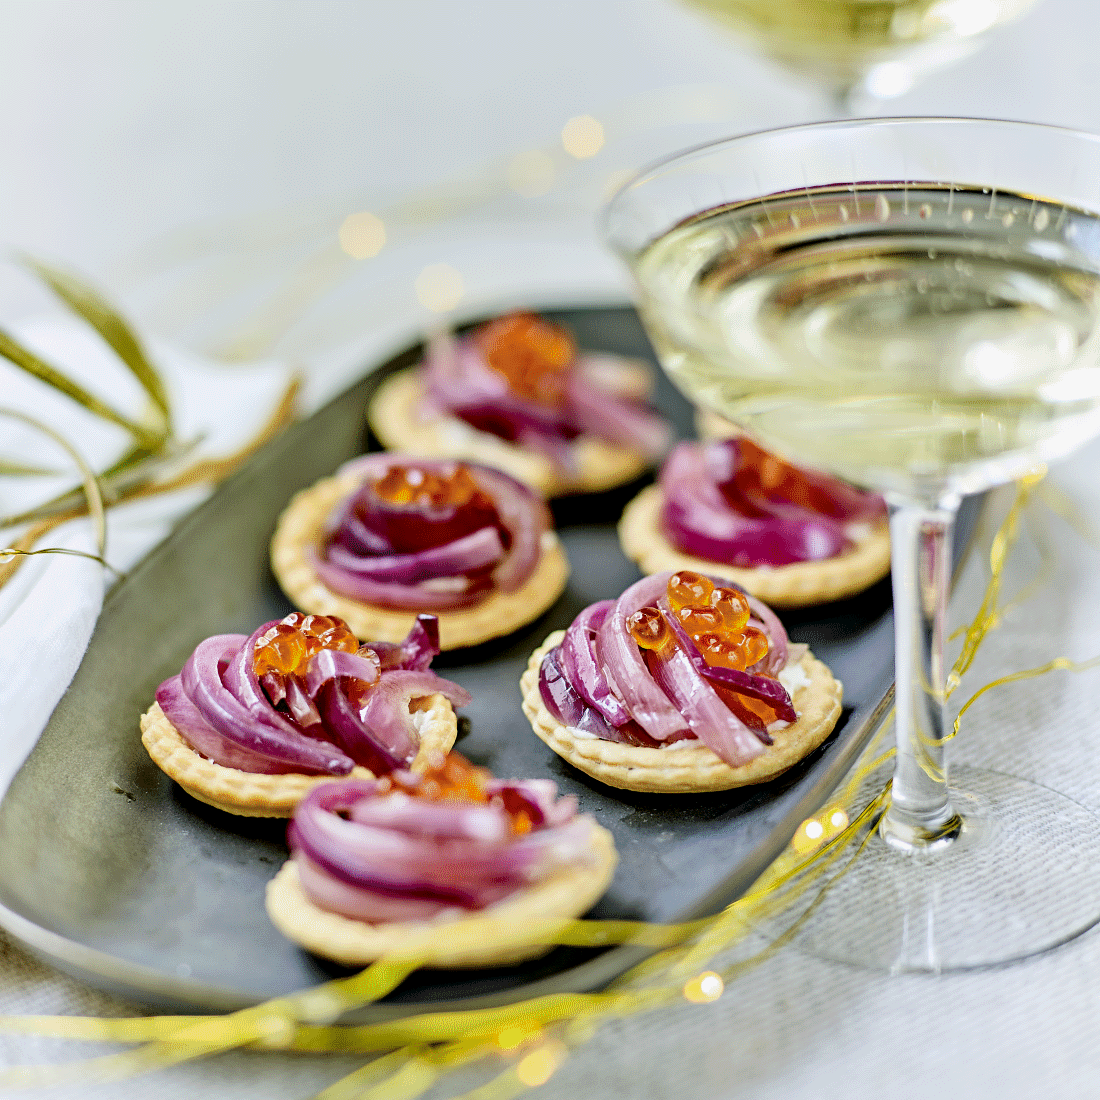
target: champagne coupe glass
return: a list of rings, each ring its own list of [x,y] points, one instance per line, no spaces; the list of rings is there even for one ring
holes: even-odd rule
[[[852,113],[853,104],[865,99],[884,99],[906,92],[918,77],[968,56],[978,48],[987,30],[1018,17],[1037,0],[685,0],[688,6],[712,18],[777,63],[824,86],[841,116]]]
[[[719,412],[781,455],[884,493],[889,501],[896,643],[896,762],[891,803],[861,855],[812,916],[807,936],[829,956],[892,969],[964,969],[1022,958],[1070,938],[1100,920],[1100,817],[1049,788],[990,769],[959,768],[949,789],[945,764],[945,640],[952,523],[961,497],[1008,481],[1067,453],[1100,430],[1100,137],[1058,128],[1012,122],[930,118],[838,121],[747,135],[687,151],[642,172],[615,197],[605,214],[606,237],[635,274],[642,317],[667,373],[691,398]]]

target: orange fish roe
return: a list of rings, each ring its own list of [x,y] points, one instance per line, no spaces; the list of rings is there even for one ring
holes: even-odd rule
[[[641,649],[659,652],[673,643],[673,632],[658,607],[644,607],[635,612],[626,619],[626,627]]]
[[[304,674],[310,658],[321,649],[337,650],[353,653],[359,650],[359,642],[341,618],[316,615],[308,615],[295,611],[271,627],[257,639],[254,651],[254,669],[258,678],[270,672],[286,675]]]
[[[485,805],[494,802],[509,812],[513,836],[529,833],[534,825],[525,810],[509,810],[498,796],[490,796],[487,788],[493,777],[489,769],[472,764],[459,753],[453,751],[447,754],[437,753],[431,757],[418,784],[406,784],[396,777],[390,777],[398,788],[416,797],[430,801],[461,802]]]
[[[489,323],[480,332],[478,338],[487,365],[507,380],[510,388],[516,395],[547,406],[557,407],[564,403],[568,372],[576,356],[576,343],[567,331],[530,313],[514,313]]]
[[[755,498],[786,501],[824,515],[834,515],[835,503],[823,489],[809,481],[802,471],[758,446],[746,437],[739,437],[736,441],[740,457],[738,468],[732,479],[732,487],[740,500],[750,502]]]
[[[396,465],[389,468],[384,476],[372,485],[373,493],[381,500],[391,504],[410,504],[443,507],[460,507],[471,501],[480,491],[477,483],[466,466],[458,464],[448,477],[416,465]]]
[[[692,571],[683,570],[671,576],[666,587],[669,604],[680,625],[697,646],[709,665],[744,670],[761,660],[768,653],[769,643],[765,632],[749,624],[750,608],[746,597],[738,590],[715,585],[706,577]],[[659,651],[673,642],[672,631],[657,607],[645,607],[627,618],[627,628],[641,648]]]

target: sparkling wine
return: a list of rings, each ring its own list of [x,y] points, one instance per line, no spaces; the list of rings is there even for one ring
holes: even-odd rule
[[[1012,19],[1029,7],[1035,0],[685,0],[690,5],[736,31],[769,56],[792,69],[838,87],[854,86],[870,75],[868,90],[873,95],[892,95],[905,91],[914,76],[967,55],[976,47],[978,37],[996,25]]]
[[[646,324],[669,375],[693,398],[724,414],[781,454],[868,486],[928,501],[998,483],[1045,459],[1067,452],[1096,431],[1100,409],[1100,219],[1062,205],[995,190],[914,183],[809,188],[704,211],[671,229],[648,247],[635,264]]]

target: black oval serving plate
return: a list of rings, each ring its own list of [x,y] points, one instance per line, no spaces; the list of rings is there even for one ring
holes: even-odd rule
[[[381,378],[418,360],[416,347],[390,361],[340,397],[263,448],[111,592],[80,670],[0,806],[0,924],[36,953],[94,985],[162,1006],[225,1011],[313,985],[341,971],[293,946],[267,922],[263,888],[286,856],[283,822],[233,817],[193,800],[160,773],[139,743],[138,720],[161,680],[177,672],[195,644],[207,635],[251,629],[292,609],[270,574],[266,550],[276,517],[292,494],[367,448],[364,408]],[[783,616],[794,641],[806,641],[845,684],[845,709],[838,729],[820,749],[770,784],[725,793],[666,797],[608,789],[565,764],[535,737],[520,709],[518,679],[532,649],[592,601],[616,595],[640,575],[618,548],[614,521],[638,484],[620,492],[563,501],[554,509],[573,570],[569,588],[549,612],[510,638],[438,658],[434,666],[473,693],[461,752],[503,776],[551,777],[613,832],[621,860],[613,885],[592,915],[670,921],[712,913],[744,892],[789,840],[799,823],[821,806],[876,727],[891,697],[893,647],[889,581],[851,600]],[[466,972],[422,971],[358,1018],[376,1019],[446,1002],[453,1007],[492,1004],[536,994],[597,987],[645,954],[626,946],[600,952],[558,948],[541,960],[510,968]],[[582,346],[654,359],[639,322],[629,308],[589,308],[549,314],[572,328]],[[690,407],[661,374],[657,402],[684,436],[692,433]]]

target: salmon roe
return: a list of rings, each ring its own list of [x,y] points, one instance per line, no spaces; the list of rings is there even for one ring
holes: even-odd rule
[[[518,396],[550,407],[558,407],[564,403],[567,377],[577,352],[575,341],[566,330],[526,311],[508,315],[491,322],[480,331],[478,341],[488,366],[507,380],[510,388]]]
[[[393,465],[372,487],[374,495],[389,504],[404,505],[408,504],[441,507],[460,507],[470,502],[480,493],[479,486],[466,466],[458,464],[449,476],[415,465]]]
[[[684,570],[671,575],[667,587],[668,602],[678,622],[699,649],[707,663],[714,666],[743,670],[755,664],[767,654],[769,643],[765,632],[749,624],[750,607],[744,594],[735,589],[715,585],[707,577],[692,571]],[[673,631],[658,608],[646,606],[627,618],[627,628],[641,649],[659,651],[674,643]]]
[[[272,671],[284,675],[304,675],[310,658],[322,649],[327,649],[355,653],[359,648],[359,642],[342,619],[334,616],[308,615],[295,611],[271,627],[257,639],[254,651],[254,671],[259,678]]]
[[[732,496],[738,507],[743,508],[754,500],[781,501],[792,503],[827,516],[835,514],[836,504],[826,491],[809,480],[802,471],[758,446],[745,436],[736,439],[740,461],[731,481],[723,489],[727,496]]]
[[[396,785],[407,793],[429,801],[472,803],[486,805],[497,801],[508,813],[511,820],[511,830],[514,835],[521,835],[530,831],[533,824],[529,815],[522,808],[513,809],[499,796],[491,796],[487,789],[493,777],[489,769],[472,764],[456,751],[445,754],[439,752],[429,759],[427,768],[416,785],[405,785],[395,779]]]

